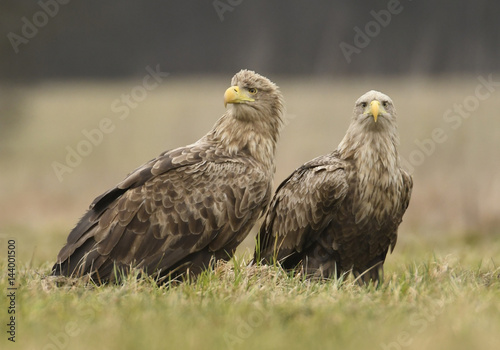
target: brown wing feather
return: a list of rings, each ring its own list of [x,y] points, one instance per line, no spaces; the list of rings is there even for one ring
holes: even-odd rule
[[[401,198],[400,199],[401,207],[398,213],[394,217],[397,222],[395,223],[396,229],[391,236],[390,249],[391,254],[397,242],[397,228],[402,221],[403,216],[407,209],[408,208],[412,192],[413,184],[413,180],[411,176],[404,169],[400,169],[403,180],[403,188],[400,194]]]
[[[89,211],[70,234],[66,245],[58,255],[58,261],[54,267],[55,273],[68,275],[94,273],[104,280],[109,279],[112,272],[111,263],[124,267],[132,265],[151,271],[161,270],[163,274],[183,259],[203,250],[214,252],[225,249],[230,253],[243,240],[269,200],[271,183],[268,175],[250,161],[224,159],[219,154],[216,160],[208,161],[201,156],[207,156],[207,150],[194,148],[190,150],[185,148],[175,150],[147,163],[132,173],[116,187],[97,198]],[[203,261],[207,266],[209,261]]]
[[[328,225],[334,216],[337,209],[345,198],[348,188],[343,163],[333,154],[316,158],[299,168],[279,186],[273,198],[268,212],[259,233],[260,251],[260,259],[270,262],[274,260],[293,259],[293,255],[302,251],[315,241],[324,227]],[[256,259],[259,259],[259,252],[256,252]]]

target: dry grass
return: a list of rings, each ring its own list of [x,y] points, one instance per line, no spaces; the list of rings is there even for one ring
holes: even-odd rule
[[[445,348],[462,349],[478,348],[495,350],[500,344],[497,332],[500,326],[500,269],[491,263],[484,266],[465,266],[452,255],[444,258],[432,257],[406,264],[397,259],[388,266],[385,284],[378,289],[360,287],[349,277],[344,281],[311,281],[287,274],[275,267],[259,266],[248,267],[242,259],[236,259],[227,264],[219,264],[213,272],[206,272],[196,281],[169,287],[160,287],[148,279],[137,280],[132,277],[119,286],[97,286],[73,283],[57,287],[51,279],[43,277],[48,270],[47,264],[37,269],[21,267],[19,271],[20,288],[18,292],[18,347],[26,349],[70,348],[75,349],[101,348],[112,349],[162,348],[197,349],[291,349],[316,348],[441,349]],[[1,277],[0,288],[6,289],[6,278]],[[498,250],[495,259],[500,258]]]

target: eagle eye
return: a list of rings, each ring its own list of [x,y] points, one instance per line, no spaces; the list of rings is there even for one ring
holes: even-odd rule
[[[367,105],[367,103],[365,102],[361,102],[360,106],[361,104],[361,107],[365,108]]]
[[[248,88],[248,92],[252,94],[256,94],[257,93],[257,89],[255,88]]]

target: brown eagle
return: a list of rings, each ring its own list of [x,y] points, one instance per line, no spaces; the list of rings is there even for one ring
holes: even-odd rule
[[[401,168],[397,149],[399,142],[395,110],[392,100],[385,94],[370,90],[356,101],[351,123],[344,138],[336,150],[329,154],[315,158],[294,171],[278,188],[273,198],[258,236],[255,260],[270,264],[278,262],[286,269],[300,268],[306,275],[328,278],[352,271],[360,283],[379,282],[383,277],[383,264],[389,249],[393,250],[396,243],[398,227],[408,206],[413,184],[411,176]]]
[[[167,151],[133,171],[119,184],[95,199],[87,212],[70,233],[66,244],[59,253],[51,274],[76,277],[87,276],[100,283],[115,282],[132,267],[140,269],[161,281],[180,276],[188,271],[194,276],[218,259],[228,260],[268,205],[272,195],[272,182],[275,171],[275,149],[282,123],[283,99],[278,87],[268,79],[252,71],[242,70],[232,78],[231,87],[224,93],[224,105],[230,104],[226,112],[215,124],[212,130],[193,144]]]

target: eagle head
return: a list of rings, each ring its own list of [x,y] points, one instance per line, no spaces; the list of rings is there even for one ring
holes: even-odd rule
[[[278,86],[267,78],[250,70],[243,69],[233,76],[231,86],[224,92],[224,106],[231,104],[229,108],[234,110],[233,115],[239,119],[254,119],[259,116],[263,116],[281,119],[283,111],[283,98]]]
[[[380,92],[372,90],[363,95],[356,101],[353,114],[354,121],[355,121],[369,128],[383,128],[387,123],[391,124],[395,124],[396,120],[396,115],[394,105],[390,97]]]

